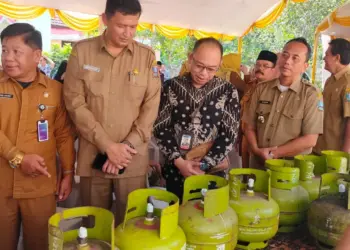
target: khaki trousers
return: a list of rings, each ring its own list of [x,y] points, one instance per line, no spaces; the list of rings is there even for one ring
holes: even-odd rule
[[[48,220],[56,211],[56,201],[54,195],[44,197],[28,199],[14,199],[11,197],[0,197],[0,250],[17,250],[18,241],[19,241],[21,222],[23,227],[23,234],[24,250],[48,250]]]
[[[127,203],[128,194],[134,190],[146,187],[146,176],[142,175],[144,176],[126,178],[116,179],[111,179],[99,177],[80,177],[80,183],[82,202],[83,206],[92,206],[99,207],[111,210],[113,203],[113,192],[116,198],[115,208],[115,222],[116,226],[123,222]],[[87,226],[92,226],[90,221]]]

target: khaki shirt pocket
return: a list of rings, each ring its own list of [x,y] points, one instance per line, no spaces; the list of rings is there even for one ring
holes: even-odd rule
[[[103,83],[103,73],[101,72],[96,72],[84,70],[80,73],[80,77],[85,83],[86,89],[88,90],[88,94],[93,96],[96,97],[103,97],[104,93],[106,93],[105,89],[106,87]]]
[[[125,85],[126,89],[127,98],[131,100],[130,101],[138,103],[137,104],[137,105],[141,104],[144,98],[146,91],[147,87],[148,77],[146,74],[138,74],[140,75],[130,77],[130,81],[127,81]]]
[[[333,91],[333,93],[331,93],[331,101],[328,106],[328,108],[327,106],[328,112],[332,112],[334,114],[339,114],[341,110],[341,105],[343,101],[344,103],[344,96],[342,95],[342,91]]]
[[[302,110],[298,109],[294,109],[290,110],[291,109],[285,109],[282,114],[283,114],[283,119],[281,119],[280,126],[283,126],[285,133],[288,133],[290,138],[296,138],[300,136],[302,132],[303,113]]]
[[[258,134],[263,134],[263,130],[264,130],[268,121],[271,111],[272,105],[270,104],[259,104],[259,105],[256,111],[256,123]]]

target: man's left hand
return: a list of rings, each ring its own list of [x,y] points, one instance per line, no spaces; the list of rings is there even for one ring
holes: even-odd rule
[[[264,160],[272,159],[276,158],[275,154],[276,154],[277,147],[271,147],[269,148],[261,148],[257,151],[259,151],[259,156]]]
[[[70,194],[72,190],[73,175],[71,174],[63,177],[60,183],[58,191],[58,201],[61,201],[59,202],[66,200]]]

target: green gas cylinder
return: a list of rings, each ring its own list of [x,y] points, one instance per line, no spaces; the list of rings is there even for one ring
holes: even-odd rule
[[[326,159],[324,156],[308,155],[299,155],[294,158],[294,166],[300,169],[299,184],[307,190],[309,194],[310,202],[318,198],[319,196],[319,192],[321,179],[321,175],[327,172]]]
[[[186,250],[186,238],[184,232],[178,225],[178,218],[179,200],[177,196],[167,191],[156,189],[140,189],[129,193],[124,222],[115,229],[115,244],[118,250],[175,250]],[[159,203],[161,207],[157,206]]]
[[[299,168],[294,167],[293,161],[282,160],[278,159],[274,159],[272,160],[268,160],[264,163],[267,169],[271,170],[271,194],[273,199],[278,203],[280,210],[279,232],[292,232],[298,228],[296,227],[306,221],[307,216],[307,211],[310,203],[309,194],[306,189],[299,184],[299,178],[300,172]]]
[[[350,226],[350,205],[348,196],[349,194],[349,190],[350,176],[346,174],[330,173],[326,173],[321,176],[320,198],[311,203],[308,213],[308,227],[311,234],[317,241],[319,248],[324,249],[333,249],[343,234],[346,228]]]
[[[327,151],[322,151],[321,154],[326,157],[327,173],[349,173],[349,162],[350,164],[349,157],[350,156],[348,153],[339,151],[325,150]]]
[[[187,240],[187,250],[218,250],[216,249],[229,250],[234,249],[237,243],[238,227],[238,219],[236,213],[229,205],[229,186],[227,180],[217,176],[207,175],[201,176],[193,176],[186,178],[184,185],[183,203],[180,207],[179,225],[185,232]]]
[[[263,249],[268,245],[267,241],[275,236],[278,230],[279,218],[279,208],[277,203],[271,198],[270,185],[270,171],[265,171],[253,169],[232,169],[230,172],[230,205],[236,212],[238,216],[239,225],[238,242],[237,246],[241,249]],[[248,183],[246,184],[241,181],[245,175],[248,177]]]
[[[52,216],[49,220],[49,250],[114,250],[114,215],[109,211],[101,208],[93,207],[80,207],[78,208],[66,209]],[[79,218],[89,216],[95,216],[95,224],[93,228],[79,228],[79,230],[74,230],[64,231],[61,227],[61,222],[67,220]]]

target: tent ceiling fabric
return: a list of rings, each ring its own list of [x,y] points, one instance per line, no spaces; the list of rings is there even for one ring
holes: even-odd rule
[[[342,6],[332,13],[323,21],[321,25],[324,25],[324,27],[329,27],[324,30],[320,30],[321,34],[333,36],[346,38],[350,38],[350,0],[349,2]],[[324,24],[326,23],[329,25]]]
[[[312,81],[314,81],[316,77],[317,65],[317,51],[319,39],[320,34],[327,35],[334,37],[350,39],[350,1],[348,0],[345,4],[341,6],[334,11],[327,17],[326,17],[324,21],[320,23],[316,30],[315,34],[314,49],[313,56],[312,77]]]
[[[241,36],[250,26],[273,6],[281,0],[190,0],[140,0],[143,7],[143,13],[141,17],[141,22],[179,27],[196,30],[203,30],[207,32],[213,32],[237,36]],[[43,7],[84,13],[98,15],[104,11],[105,1],[97,0],[87,0],[81,1],[75,0],[61,0],[57,1],[49,0],[13,0],[11,1],[5,1],[13,4],[31,6],[43,6]]]

